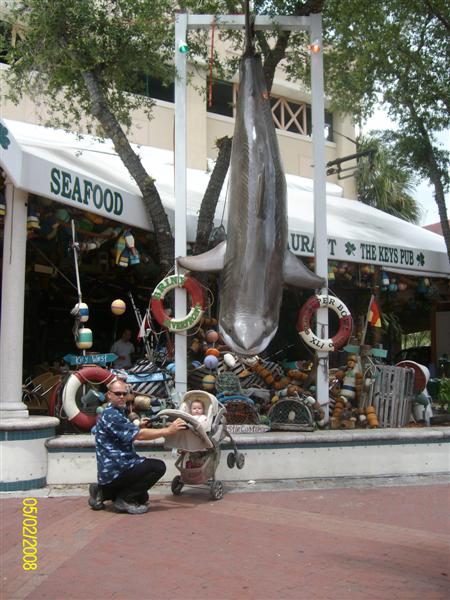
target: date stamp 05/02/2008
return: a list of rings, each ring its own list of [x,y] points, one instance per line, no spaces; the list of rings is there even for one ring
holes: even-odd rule
[[[38,515],[38,504],[36,498],[24,498],[22,502],[22,514],[23,518],[22,523],[22,566],[25,571],[30,571],[37,570],[37,537]]]

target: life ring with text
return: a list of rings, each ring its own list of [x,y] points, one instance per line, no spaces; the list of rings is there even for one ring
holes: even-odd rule
[[[307,345],[317,351],[330,352],[337,350],[344,346],[348,340],[352,332],[353,322],[350,312],[343,302],[334,296],[316,295],[308,299],[299,311],[297,323],[297,329],[300,336]],[[329,308],[335,312],[339,318],[339,328],[337,332],[333,337],[326,339],[318,338],[311,329],[311,322],[316,311],[322,307]]]
[[[202,286],[193,278],[182,274],[169,276],[163,279],[155,288],[152,294],[150,304],[151,312],[158,323],[172,332],[176,332],[188,330],[194,326],[200,321],[205,309],[205,300]],[[166,294],[171,290],[178,287],[185,288],[191,299],[191,308],[189,313],[182,319],[173,318],[165,311],[163,301]]]
[[[62,395],[62,405],[68,420],[83,430],[89,431],[96,423],[96,415],[83,413],[79,408],[76,402],[77,393],[80,387],[84,384],[93,384],[98,385],[103,384],[107,385],[115,379],[115,375],[108,370],[98,366],[87,366],[71,374],[68,379],[64,387]]]

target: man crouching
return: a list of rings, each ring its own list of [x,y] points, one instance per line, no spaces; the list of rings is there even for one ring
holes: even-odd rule
[[[163,429],[147,429],[145,418],[140,425],[132,424],[125,415],[126,404],[129,394],[127,383],[120,380],[116,380],[109,384],[106,396],[108,404],[98,420],[95,429],[98,483],[89,485],[89,505],[94,510],[105,509],[104,500],[112,500],[117,510],[131,514],[141,514],[150,510],[147,504],[149,497],[147,491],[165,474],[166,466],[163,461],[139,456],[132,445],[135,440],[151,440],[172,435],[187,426],[182,419],[178,419]]]

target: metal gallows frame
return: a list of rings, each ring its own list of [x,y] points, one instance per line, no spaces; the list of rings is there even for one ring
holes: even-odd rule
[[[312,131],[314,172],[314,228],[316,273],[327,280],[328,273],[327,262],[326,187],[325,154],[324,89],[322,39],[322,14],[312,14],[306,17],[281,16],[277,17],[256,16],[254,26],[255,30],[272,30],[309,31],[311,48]],[[186,126],[187,36],[188,30],[210,29],[214,27],[224,29],[245,29],[245,17],[234,15],[192,15],[184,12],[176,14],[175,29],[175,64],[177,73],[175,87],[175,257],[186,256],[186,229],[187,225],[186,208],[187,193],[186,180]],[[187,335],[175,335],[176,390],[183,394],[187,388]],[[318,353],[320,367],[317,371],[317,399],[322,404],[328,403],[328,353]],[[326,308],[320,308],[317,312],[317,330],[320,338],[328,338],[328,312]],[[186,313],[186,293],[184,289],[175,289],[175,318],[182,318]],[[327,294],[326,286],[321,293]],[[175,272],[180,270],[175,263]]]

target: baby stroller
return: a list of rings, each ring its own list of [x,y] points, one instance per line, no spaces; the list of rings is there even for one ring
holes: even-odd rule
[[[225,416],[226,408],[220,404],[214,395],[202,390],[193,390],[186,392],[178,409],[164,409],[157,414],[159,418],[166,417],[172,420],[180,417],[187,423],[187,429],[180,431],[166,440],[166,448],[178,448],[179,455],[174,465],[181,474],[174,477],[171,486],[173,495],[179,495],[185,485],[198,485],[205,484],[209,486],[211,499],[218,500],[223,497],[223,483],[215,478],[215,473],[220,461],[221,443],[228,437],[234,449],[227,455],[227,467],[242,469],[245,463],[245,455],[239,452],[235,442],[227,429]],[[202,402],[206,419],[202,422],[190,414],[191,403],[195,401]]]

